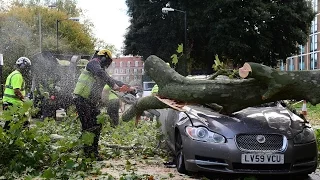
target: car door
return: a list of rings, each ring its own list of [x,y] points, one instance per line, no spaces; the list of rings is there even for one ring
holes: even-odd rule
[[[168,113],[166,118],[165,121],[165,127],[166,131],[165,132],[167,136],[168,140],[170,144],[169,145],[173,147],[174,147],[175,133],[175,126],[177,122],[179,119],[179,113],[181,112],[172,109],[168,109]]]

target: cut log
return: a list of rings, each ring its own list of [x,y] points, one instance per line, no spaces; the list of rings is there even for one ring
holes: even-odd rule
[[[131,105],[122,115],[122,119],[123,121],[127,121],[131,120],[135,117],[139,118],[143,113],[145,110],[152,109],[161,109],[170,107],[163,103],[154,96],[148,96],[140,99],[134,104]]]
[[[265,103],[281,100],[306,100],[315,105],[319,103],[320,99],[320,70],[304,71],[279,71],[267,66],[251,62],[245,63],[244,67],[239,69],[240,76],[243,76],[243,71],[248,71],[246,79],[228,79],[230,78],[207,80],[196,80],[187,78],[179,74],[171,68],[167,66],[165,62],[156,56],[153,55],[148,57],[145,63],[145,72],[158,84],[159,88],[158,96],[162,97],[180,102],[202,104],[216,104],[223,107],[221,113],[230,114],[236,111],[252,106],[256,106]],[[167,108],[169,107],[154,97],[150,96],[141,99],[125,113],[123,117],[125,120],[132,119],[136,114],[140,114],[147,109]]]

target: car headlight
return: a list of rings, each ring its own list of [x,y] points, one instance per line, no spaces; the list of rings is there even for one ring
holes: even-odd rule
[[[225,143],[226,141],[225,137],[219,134],[209,131],[207,128],[203,127],[192,127],[188,126],[187,128],[186,126],[186,132],[190,138],[197,140],[206,142],[219,143]]]
[[[315,136],[314,132],[312,128],[304,128],[302,132],[298,134],[294,137],[294,143],[299,144],[306,143],[310,142],[315,141]]]

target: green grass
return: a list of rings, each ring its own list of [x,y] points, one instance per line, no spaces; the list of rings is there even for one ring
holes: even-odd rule
[[[314,106],[309,103],[307,103],[307,114],[306,118],[309,122],[310,120],[311,125],[316,126],[320,126],[320,104],[319,104],[315,106]],[[293,107],[299,112],[301,112],[303,103],[301,102],[296,104]]]

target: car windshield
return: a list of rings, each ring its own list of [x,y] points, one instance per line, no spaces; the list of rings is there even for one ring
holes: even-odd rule
[[[265,107],[276,107],[278,106],[287,107],[287,104],[283,101],[277,101],[273,102],[265,103],[255,106],[250,106],[254,108]],[[207,108],[213,110],[211,111],[219,112],[221,111],[223,107],[218,105],[219,104],[210,103],[212,104],[197,105],[199,106],[203,106]]]
[[[146,91],[151,91],[152,89],[155,84],[155,82],[144,82],[143,85],[143,90]]]
[[[260,104],[261,105],[253,106],[254,107],[273,107],[278,106],[280,102],[276,101],[277,102],[272,102]]]

